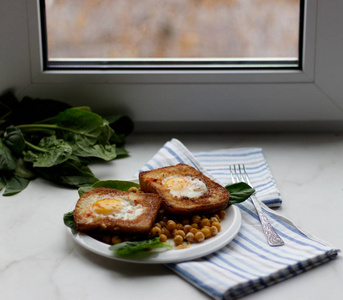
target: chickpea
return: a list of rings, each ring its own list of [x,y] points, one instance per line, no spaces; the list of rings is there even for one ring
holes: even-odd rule
[[[202,218],[198,215],[196,215],[192,217],[192,223],[196,223],[196,224],[200,223],[201,219]]]
[[[162,242],[166,242],[167,240],[167,236],[163,234],[161,234],[159,238],[160,241]]]
[[[197,242],[201,242],[205,240],[205,237],[203,233],[199,231],[193,236],[195,237],[195,241]]]
[[[215,222],[219,222],[218,218],[215,217],[211,217],[210,220],[211,223]]]
[[[201,229],[201,232],[204,234],[205,238],[210,238],[211,236],[211,232],[209,227],[205,227]]]
[[[218,222],[221,222],[221,219],[219,215],[218,214],[214,214],[213,217],[217,218]]]
[[[211,235],[214,236],[218,234],[218,230],[217,227],[213,226],[210,227]]]
[[[167,227],[167,223],[163,221],[160,221],[159,223],[163,229],[163,227]]]
[[[174,242],[176,246],[177,244],[177,246],[182,244],[184,240],[182,236],[178,235],[177,234],[174,238]]]
[[[152,228],[151,231],[151,235],[154,236],[160,235],[162,231],[161,228],[160,228],[156,226]]]
[[[224,219],[226,215],[226,214],[225,210],[221,210],[219,213],[219,217],[222,219]]]
[[[185,239],[189,242],[194,242],[194,234],[192,232],[188,232],[185,237]]]
[[[219,222],[213,222],[212,225],[213,226],[217,227],[217,230],[220,231],[221,230],[221,226]]]
[[[161,234],[163,234],[167,236],[167,238],[171,238],[172,235],[169,230],[165,227],[164,226],[161,230]]]
[[[200,226],[201,228],[205,226],[210,226],[210,220],[207,218],[203,218],[200,223]]]
[[[168,230],[173,231],[175,228],[176,230],[176,225],[175,221],[171,220],[168,220],[167,225],[168,226],[166,226]]]
[[[179,235],[183,237],[184,239],[185,235],[185,232],[182,230],[176,230],[175,235]]]
[[[189,232],[190,232],[190,231],[193,227],[192,226],[187,224],[186,226],[185,224],[183,229],[186,234]]]
[[[193,223],[190,225],[194,228],[198,229],[199,227],[198,223]]]
[[[138,188],[134,187],[130,187],[128,190],[128,192],[138,193],[136,192],[138,192]]]
[[[189,231],[195,235],[198,231],[198,229],[194,228],[193,228]]]
[[[181,223],[177,223],[176,225],[176,229],[181,230],[183,229],[183,225]]]

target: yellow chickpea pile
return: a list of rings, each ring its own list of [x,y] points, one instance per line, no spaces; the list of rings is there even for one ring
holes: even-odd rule
[[[219,212],[209,216],[194,215],[189,217],[177,218],[170,218],[164,215],[162,210],[160,213],[159,221],[155,223],[150,233],[150,236],[159,236],[161,241],[164,242],[172,238],[178,249],[186,248],[190,246],[191,243],[198,243],[202,242],[206,239],[216,236],[221,229],[221,225],[220,223],[226,215],[226,211],[222,210]]]
[[[165,242],[169,239],[173,239],[177,250],[187,248],[193,243],[200,243],[207,239],[217,235],[221,228],[220,222],[226,217],[226,213],[223,209],[217,213],[208,216],[202,215],[203,216],[197,215],[179,218],[179,216],[169,216],[165,215],[163,210],[161,210],[154,225],[151,230],[149,235],[152,237],[159,236],[161,242]],[[99,236],[93,236],[96,238],[108,244],[112,245],[131,240],[135,240],[135,237],[130,236],[116,235],[113,236],[106,234]]]

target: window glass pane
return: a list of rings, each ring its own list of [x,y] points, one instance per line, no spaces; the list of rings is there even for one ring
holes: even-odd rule
[[[208,60],[215,59],[252,59],[256,58],[269,59],[299,59],[299,28],[300,0],[45,0],[48,61],[63,59],[116,59],[120,60],[143,59],[155,60],[192,59]]]

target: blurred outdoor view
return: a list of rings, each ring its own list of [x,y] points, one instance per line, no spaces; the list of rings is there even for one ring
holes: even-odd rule
[[[68,58],[74,59],[81,58],[99,59],[97,58],[122,59],[143,58],[141,59],[176,58],[284,58],[298,59],[299,21],[300,0],[46,0],[47,29],[48,41],[48,54],[49,60]]]

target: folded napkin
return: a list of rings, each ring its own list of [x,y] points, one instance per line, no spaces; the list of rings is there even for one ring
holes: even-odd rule
[[[318,239],[305,232],[287,219],[268,207],[276,207],[281,205],[281,197],[264,156],[261,148],[224,149],[215,151],[191,153],[180,141],[173,139],[165,144],[140,171],[147,170],[180,163],[184,163],[192,166],[223,185],[230,183],[231,179],[228,166],[235,163],[244,163],[253,185],[256,190],[256,196],[264,203],[263,208],[276,232],[281,236],[285,243],[283,247],[270,247],[267,243],[254,207],[250,199],[240,204],[236,204],[240,209],[242,216],[242,225],[237,235],[228,245],[212,254],[195,260],[167,265],[175,272],[214,299],[236,299],[292,277],[315,267],[336,258],[339,250],[325,242]]]

